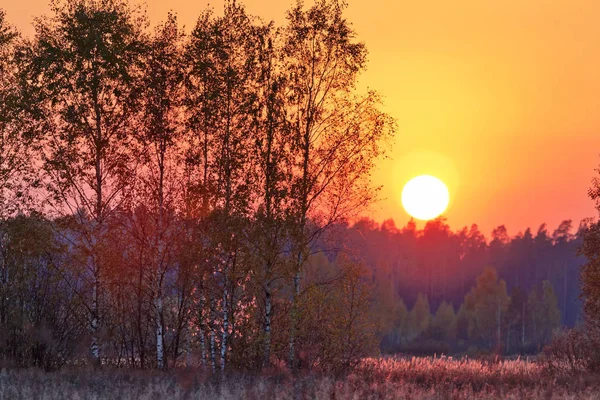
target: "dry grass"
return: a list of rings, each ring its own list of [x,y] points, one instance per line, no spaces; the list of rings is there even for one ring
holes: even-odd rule
[[[54,373],[45,373],[34,370],[7,370],[0,372],[0,399],[141,399],[207,399],[240,399],[255,400],[290,399],[465,399],[600,399],[599,384],[590,377],[561,377],[548,375],[540,363],[523,360],[501,361],[497,362],[466,359],[454,360],[450,358],[412,358],[408,359],[366,359],[357,370],[343,379],[335,379],[311,374],[302,376],[294,381],[284,372],[267,376],[231,376],[223,383],[216,382],[200,370],[182,370],[165,373],[149,371],[101,370],[65,370]]]

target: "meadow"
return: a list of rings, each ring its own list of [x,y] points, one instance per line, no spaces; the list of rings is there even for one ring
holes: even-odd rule
[[[550,374],[543,361],[526,359],[504,360],[480,360],[465,358],[455,359],[448,357],[414,357],[410,358],[378,358],[366,359],[351,374],[336,378],[312,373],[301,374],[295,379],[283,368],[270,370],[259,376],[230,373],[225,380],[216,380],[202,370],[193,368],[165,372],[110,369],[92,370],[74,370],[66,368],[58,372],[47,373],[36,370],[5,370],[0,373],[0,399],[141,399],[192,399],[221,400],[246,399],[250,400],[293,399],[526,399],[597,399],[600,395],[600,386],[594,376],[581,374],[575,376]]]

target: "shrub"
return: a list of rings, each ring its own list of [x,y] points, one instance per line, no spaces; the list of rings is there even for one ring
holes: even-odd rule
[[[598,370],[599,362],[595,344],[588,334],[584,331],[577,329],[559,331],[554,335],[552,340],[544,349],[543,358],[546,367],[548,371],[554,374],[576,374]]]

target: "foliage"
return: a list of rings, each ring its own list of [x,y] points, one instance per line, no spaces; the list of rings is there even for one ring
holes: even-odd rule
[[[469,314],[471,318],[470,335],[483,341],[490,347],[495,343],[500,343],[502,328],[502,319],[508,306],[509,300],[506,290],[506,283],[502,280],[498,281],[496,270],[488,267],[484,271],[482,275],[478,277],[477,284],[465,297],[465,302],[466,310]]]
[[[516,352],[539,352],[544,345],[550,341],[552,334],[560,325],[560,313],[552,286],[548,281],[543,281],[541,293],[536,287],[528,294],[516,286],[508,298],[503,281],[498,281],[495,269],[488,268],[477,278],[477,283],[466,296],[456,314],[452,304],[442,301],[434,315],[430,315],[427,300],[423,295],[419,294],[416,302],[406,320],[397,320],[394,313],[388,315],[389,326],[383,336],[380,347],[387,352],[401,352],[415,354],[456,353],[460,352],[475,353],[484,353],[492,351],[512,354]],[[402,298],[396,302],[403,306]]]
[[[434,316],[431,323],[431,329],[432,331],[431,336],[435,339],[445,341],[456,339],[456,315],[452,304],[442,302],[439,307]]]
[[[413,307],[410,312],[408,319],[408,327],[407,329],[409,337],[417,337],[428,329],[430,325],[431,319],[430,309],[428,300],[424,295],[420,294],[417,299]]]
[[[600,342],[600,221],[593,221],[585,228],[583,243],[580,249],[581,254],[586,257],[587,261],[581,268],[581,272],[583,307],[585,315],[585,320],[586,334],[592,344],[594,349],[598,349]],[[596,203],[596,207],[600,215],[600,178],[595,177],[589,190],[589,196]],[[600,367],[600,353],[595,350],[594,362],[589,366],[597,371]]]
[[[572,329],[555,332],[551,342],[544,349],[544,357],[545,367],[553,374],[576,375],[589,372],[595,368],[594,365],[598,362],[597,357],[597,353],[593,351],[594,344],[589,335],[584,331],[580,329]]]
[[[215,371],[258,369],[287,357],[293,369],[300,354],[311,354],[314,337],[318,338],[315,354],[302,360],[336,374],[352,367],[362,356],[376,354],[376,323],[369,315],[372,305],[370,278],[357,254],[329,252],[324,272],[311,271],[314,253],[344,244],[332,233],[338,224],[362,211],[375,197],[369,175],[394,131],[394,121],[380,110],[382,104],[376,92],[360,93],[355,84],[366,63],[366,50],[343,15],[346,4],[336,0],[323,0],[308,8],[299,2],[289,11],[285,25],[277,27],[247,13],[242,3],[227,1],[222,16],[204,10],[190,35],[186,35],[173,14],[151,30],[143,12],[125,0],[51,1],[51,15],[36,19],[34,39],[20,39],[0,14],[1,67],[0,96],[1,133],[6,140],[0,145],[0,170],[0,222],[7,223],[18,210],[26,223],[39,220],[48,235],[26,263],[35,263],[33,270],[53,269],[45,294],[50,298],[60,291],[57,302],[47,301],[46,315],[59,315],[48,324],[46,336],[64,335],[48,366],[87,361],[81,348],[88,345],[93,364],[166,369],[195,361]],[[18,290],[33,282],[13,258],[18,252],[7,232],[1,244],[8,260],[2,263],[2,325],[11,339],[0,348],[9,360],[20,365],[40,364],[17,345],[29,321],[18,313]],[[38,189],[33,215],[19,188]],[[40,188],[30,179],[25,167],[39,170]],[[75,336],[78,341],[70,353],[61,351]],[[19,207],[8,207],[11,195]],[[54,325],[61,317],[65,327]],[[37,341],[23,342],[24,349]]]

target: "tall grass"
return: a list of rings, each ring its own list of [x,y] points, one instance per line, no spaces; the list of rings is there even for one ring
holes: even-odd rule
[[[415,399],[600,399],[600,386],[592,376],[562,377],[550,375],[540,362],[525,360],[497,360],[455,359],[444,357],[414,358],[391,358],[365,359],[355,371],[346,377],[337,379],[312,373],[305,373],[293,380],[286,371],[276,371],[256,376],[232,374],[220,382],[200,369],[190,369],[165,372],[104,369],[97,371],[86,369],[67,369],[53,373],[46,373],[36,370],[4,370],[0,372],[0,400],[9,399],[149,399],[263,400],[280,399]]]

